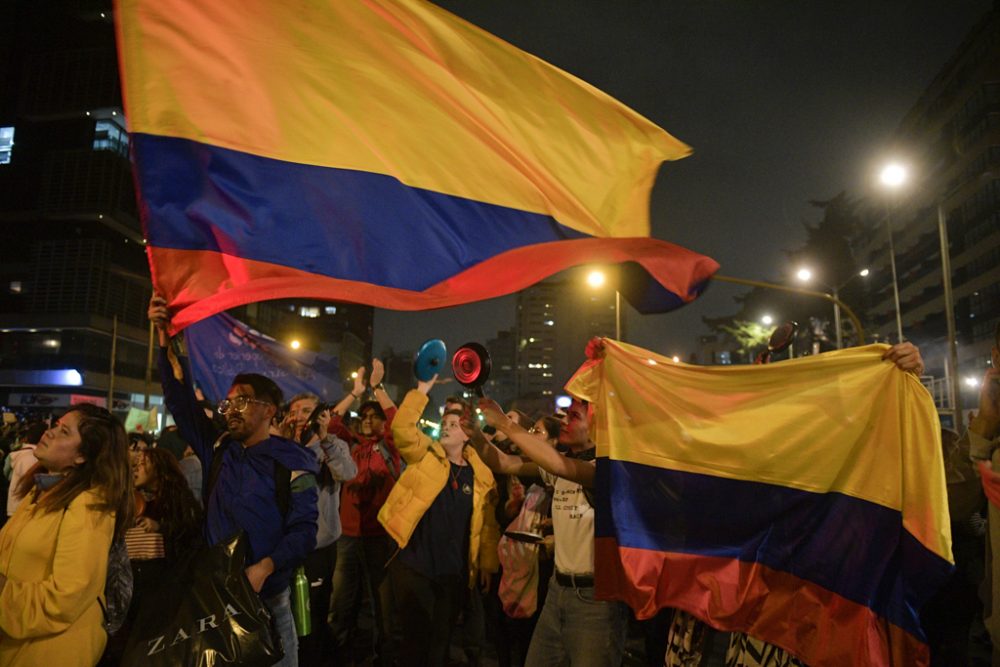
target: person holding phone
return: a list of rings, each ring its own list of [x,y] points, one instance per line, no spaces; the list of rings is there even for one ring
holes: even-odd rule
[[[357,474],[357,467],[350,454],[348,444],[327,430],[330,420],[330,408],[314,394],[304,393],[291,398],[286,419],[291,426],[293,438],[316,455],[321,469],[317,477],[319,491],[316,547],[305,560],[305,573],[310,585],[310,610],[313,632],[299,640],[299,664],[304,667],[322,664],[323,656],[331,649],[332,637],[326,620],[329,612],[336,555],[336,543],[342,532],[340,516],[340,499],[342,483],[351,479]]]

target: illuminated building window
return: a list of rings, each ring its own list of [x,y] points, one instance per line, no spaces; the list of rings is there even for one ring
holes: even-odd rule
[[[0,127],[0,165],[5,164],[9,164],[11,160],[11,153],[14,142],[14,132],[15,128],[11,126],[12,127]]]
[[[324,307],[324,313],[328,315],[335,315],[337,312],[337,307],[335,306],[328,306]]]
[[[103,150],[115,152],[124,157],[128,157],[128,136],[125,130],[115,120],[105,119],[100,119],[95,122],[95,126],[93,150]]]
[[[13,294],[18,294],[22,293],[23,289],[22,281],[16,280],[14,281],[10,281],[9,286],[9,292]]]
[[[320,307],[306,307],[304,306],[299,308],[299,315],[304,318],[318,318],[320,315]]]

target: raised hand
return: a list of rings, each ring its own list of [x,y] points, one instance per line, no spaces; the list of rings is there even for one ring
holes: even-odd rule
[[[899,368],[904,371],[912,372],[918,375],[922,375],[924,368],[924,364],[919,350],[916,346],[909,342],[903,342],[892,346],[883,356],[882,359],[892,361]]]
[[[380,359],[374,358],[372,361],[372,369],[369,381],[369,384],[373,389],[379,385],[383,380],[385,371],[383,363]]]
[[[365,391],[365,378],[366,368],[362,366],[357,369],[354,381],[354,386],[351,393],[356,397],[359,397],[363,395]]]
[[[438,377],[438,374],[436,374],[428,380],[424,381],[418,381],[417,386],[417,390],[426,395],[427,395],[434,385]]]

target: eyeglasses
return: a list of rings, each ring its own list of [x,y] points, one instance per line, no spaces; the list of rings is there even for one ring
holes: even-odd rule
[[[234,410],[241,413],[245,412],[251,403],[263,405],[270,405],[270,403],[243,395],[239,395],[232,399],[225,399],[220,402],[217,409],[218,413],[224,415]]]

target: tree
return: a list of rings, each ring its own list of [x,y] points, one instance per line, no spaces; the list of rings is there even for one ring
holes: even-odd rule
[[[803,222],[807,240],[799,248],[784,251],[789,260],[789,276],[800,266],[811,266],[820,284],[798,286],[828,293],[838,286],[840,299],[854,310],[863,313],[867,304],[863,280],[850,280],[860,269],[851,249],[866,229],[858,202],[842,192],[830,199],[809,201],[811,205],[823,211],[818,223]],[[801,324],[795,343],[795,350],[812,350],[817,343],[819,350],[832,349],[837,336],[832,329],[832,305],[827,301],[811,296],[763,288],[753,288],[733,298],[739,309],[730,316],[702,319],[708,327],[730,337],[742,354],[756,343],[748,326],[753,324],[766,312],[783,321],[793,320]],[[849,325],[844,328],[848,342],[852,329]],[[795,284],[793,280],[787,279],[784,284]]]
[[[749,359],[756,349],[766,346],[771,334],[771,330],[756,322],[744,320],[734,319],[731,325],[722,324],[719,328],[733,338],[738,345],[738,351]]]

